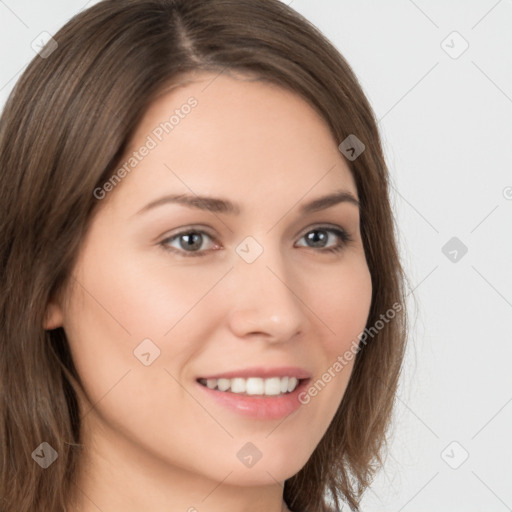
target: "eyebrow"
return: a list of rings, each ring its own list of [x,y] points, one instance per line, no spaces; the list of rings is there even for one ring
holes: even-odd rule
[[[217,213],[237,215],[241,213],[241,209],[239,205],[226,199],[204,196],[181,194],[173,194],[164,196],[149,203],[136,213],[138,215],[165,204],[180,204],[190,208]],[[333,193],[315,199],[302,205],[299,210],[300,214],[305,214],[323,210],[341,203],[347,203],[359,207],[360,203],[351,192],[344,190],[340,190]]]

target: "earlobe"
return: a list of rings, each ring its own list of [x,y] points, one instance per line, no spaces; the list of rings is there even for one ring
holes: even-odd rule
[[[52,330],[62,326],[63,318],[62,312],[60,307],[54,302],[50,302],[47,307],[46,314],[43,324],[43,328],[46,330]]]

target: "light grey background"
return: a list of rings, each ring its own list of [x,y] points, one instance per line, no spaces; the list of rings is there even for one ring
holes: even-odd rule
[[[391,1],[293,0],[290,5],[320,28],[350,62],[376,112],[392,180],[392,198],[399,225],[401,250],[413,292],[410,299],[411,329],[410,343],[400,388],[390,450],[386,465],[363,501],[364,512],[449,512],[512,511],[512,441],[512,373],[510,369],[512,358],[512,136],[512,0],[458,1],[395,0]],[[53,35],[72,15],[97,2],[0,0],[0,106],[5,100],[22,70],[35,55],[30,43],[44,30]],[[442,252],[442,247],[454,236],[460,240],[453,246]],[[460,242],[469,249],[462,256]]]

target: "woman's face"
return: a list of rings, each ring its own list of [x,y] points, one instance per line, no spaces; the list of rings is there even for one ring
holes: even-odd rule
[[[365,327],[371,300],[371,280],[362,244],[357,203],[345,199],[350,195],[357,199],[357,188],[346,163],[324,120],[299,96],[264,82],[231,77],[205,74],[162,96],[147,111],[122,162],[127,162],[122,178],[96,192],[101,205],[83,242],[66,300],[53,308],[48,327],[64,326],[74,361],[91,405],[84,405],[83,427],[99,456],[116,461],[135,461],[149,471],[177,472],[207,479],[241,485],[273,485],[295,475],[307,461],[327,429],[344,395],[355,360],[339,369],[338,358],[352,347]],[[339,192],[346,198],[307,208],[314,200]],[[187,203],[165,199],[176,195],[190,198]],[[234,385],[234,390],[212,389],[206,386]],[[306,393],[320,379],[315,397]],[[292,377],[299,379],[299,388],[287,394],[294,384]],[[201,203],[196,195],[217,199]],[[336,230],[348,233],[349,242]]]

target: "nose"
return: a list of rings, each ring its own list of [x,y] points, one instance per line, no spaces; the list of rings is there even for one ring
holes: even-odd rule
[[[271,253],[267,248],[256,261],[249,263],[239,258],[235,261],[235,266],[231,272],[232,286],[231,298],[228,302],[230,309],[228,316],[228,322],[233,333],[237,336],[242,338],[259,336],[271,342],[285,342],[301,335],[304,331],[304,325],[307,319],[305,312],[306,308],[298,290],[300,284],[293,274],[293,269],[283,261],[283,257],[278,250]]]

